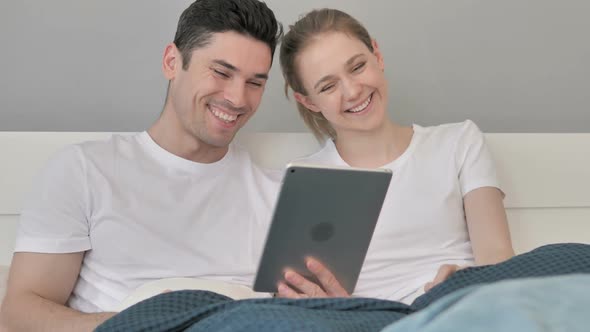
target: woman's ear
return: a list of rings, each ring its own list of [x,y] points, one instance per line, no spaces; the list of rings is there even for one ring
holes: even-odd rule
[[[297,92],[294,92],[294,96],[296,101],[301,104],[308,109],[314,112],[321,112],[321,110],[312,102],[311,101],[309,97]]]
[[[384,71],[384,65],[383,56],[379,48],[377,41],[374,39],[372,39],[373,54],[376,56],[378,64],[379,65],[381,70]]]

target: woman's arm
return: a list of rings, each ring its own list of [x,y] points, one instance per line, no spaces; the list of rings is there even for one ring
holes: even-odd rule
[[[498,263],[506,260],[514,256],[508,224],[503,202],[503,195],[501,191],[494,187],[482,187],[469,192],[464,198],[464,206],[467,225],[475,260],[476,265],[485,265]],[[439,268],[438,272],[433,281],[427,283],[424,288],[426,292],[448,278],[454,273],[464,267],[456,265],[445,264]]]
[[[514,256],[514,252],[511,241],[507,218],[503,203],[503,195],[501,191],[494,187],[481,187],[466,194],[464,198],[464,206],[467,225],[475,259],[476,265],[483,265],[499,263],[508,259]]]

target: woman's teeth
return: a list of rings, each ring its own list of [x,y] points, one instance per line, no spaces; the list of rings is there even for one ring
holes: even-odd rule
[[[372,93],[365,102],[364,102],[360,105],[356,107],[349,110],[347,111],[349,112],[356,113],[364,110],[369,104],[372,98]]]

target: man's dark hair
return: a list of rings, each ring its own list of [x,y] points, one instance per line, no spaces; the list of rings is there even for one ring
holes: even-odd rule
[[[213,34],[221,32],[232,31],[248,36],[265,43],[270,47],[272,57],[283,32],[282,25],[278,23],[272,11],[267,7],[265,3],[257,0],[196,0],[180,16],[176,33],[174,43],[181,53],[183,60],[183,69],[187,69],[190,63],[192,51],[208,44]]]

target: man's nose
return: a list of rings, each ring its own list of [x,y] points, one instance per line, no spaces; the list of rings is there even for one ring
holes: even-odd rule
[[[246,102],[245,89],[245,84],[238,80],[234,80],[225,88],[224,98],[231,103],[233,107],[240,108],[244,107]]]

